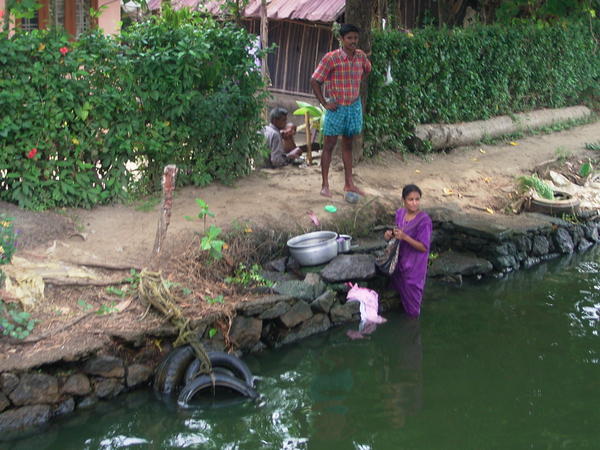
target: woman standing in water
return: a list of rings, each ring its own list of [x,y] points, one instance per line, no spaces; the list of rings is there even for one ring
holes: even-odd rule
[[[419,187],[410,183],[403,188],[402,195],[404,207],[396,211],[396,228],[385,231],[384,238],[389,240],[393,237],[400,241],[398,261],[395,272],[391,277],[392,286],[399,293],[404,308],[407,314],[415,317],[419,316],[428,265],[428,259],[432,230],[432,221],[426,213],[420,210],[420,202],[422,193]]]

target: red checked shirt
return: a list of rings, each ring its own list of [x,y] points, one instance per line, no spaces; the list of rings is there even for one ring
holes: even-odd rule
[[[321,83],[325,82],[328,97],[333,97],[336,103],[342,105],[350,105],[359,97],[360,85],[363,74],[371,72],[371,64],[366,55],[362,50],[356,49],[353,57],[349,57],[341,48],[330,52],[325,55],[313,73],[312,78]]]

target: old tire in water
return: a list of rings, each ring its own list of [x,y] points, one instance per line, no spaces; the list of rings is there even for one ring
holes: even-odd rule
[[[207,389],[213,389],[219,387],[230,389],[248,398],[255,399],[258,397],[258,393],[250,386],[240,379],[226,374],[214,372],[212,376],[208,375],[202,375],[187,383],[180,393],[178,399],[178,404],[183,407],[187,406],[194,396],[200,392]]]
[[[236,377],[242,380],[250,387],[254,387],[254,383],[255,379],[248,367],[244,362],[235,356],[224,352],[216,351],[211,351],[208,354],[213,370],[218,369],[227,369]],[[202,362],[196,358],[191,362],[187,368],[185,376],[185,383],[186,385],[196,378]],[[228,374],[226,372],[222,371],[220,373]]]
[[[563,214],[577,214],[579,206],[579,200],[574,198],[569,194],[561,191],[554,191],[554,199],[552,200],[536,197],[532,198],[529,210],[533,212],[537,212],[556,216],[560,216]]]
[[[179,391],[185,378],[187,368],[195,357],[194,349],[191,346],[188,345],[176,348],[172,351],[167,356],[160,364],[156,372],[153,385],[154,390],[162,394],[170,395]]]

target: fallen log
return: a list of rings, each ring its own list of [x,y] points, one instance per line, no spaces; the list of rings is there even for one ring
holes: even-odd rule
[[[592,111],[583,105],[556,109],[543,109],[524,113],[520,113],[510,116],[500,116],[487,120],[449,124],[424,124],[416,126],[414,139],[418,142],[412,145],[423,146],[425,142],[430,142],[432,150],[437,150],[475,144],[485,138],[492,138],[514,133],[543,127],[571,120],[578,120],[591,116]]]

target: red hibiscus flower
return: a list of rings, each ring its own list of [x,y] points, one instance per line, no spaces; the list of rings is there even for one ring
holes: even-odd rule
[[[59,50],[62,55],[64,56],[69,52],[69,48],[67,47],[61,47]]]
[[[37,148],[32,148],[27,154],[27,158],[29,159],[33,159],[36,155],[37,153]]]

